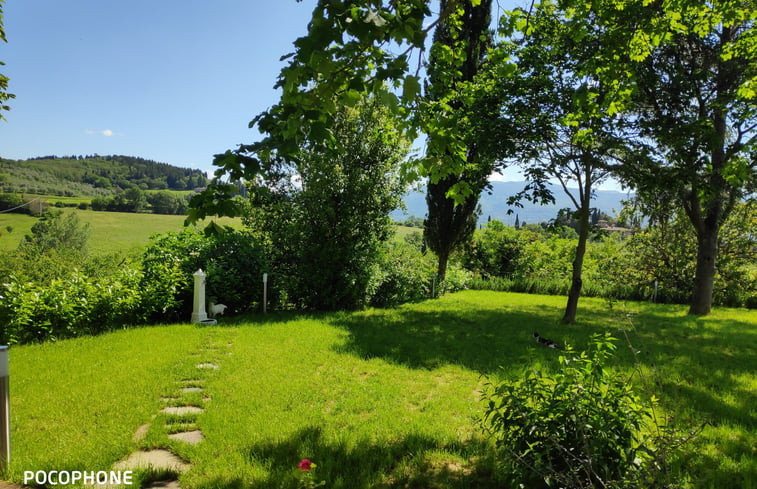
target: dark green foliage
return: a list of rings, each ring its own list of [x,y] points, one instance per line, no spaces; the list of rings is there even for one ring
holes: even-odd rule
[[[181,168],[166,164],[129,156],[101,156],[96,155],[84,157],[71,156],[67,157],[48,156],[26,160],[16,160],[0,159],[0,173],[6,176],[0,182],[0,191],[9,192],[69,196],[103,196],[137,187],[143,190],[151,189],[190,190],[207,185],[208,181],[201,171]]]
[[[477,233],[471,245],[465,248],[462,253],[462,259],[465,267],[480,273],[483,278],[511,276],[523,271],[524,266],[521,262],[524,245],[530,237],[530,233],[520,232],[515,228],[508,227],[496,219],[489,222],[483,230]]]
[[[35,257],[49,253],[56,253],[70,256],[74,259],[79,258],[84,258],[87,254],[89,235],[89,225],[81,223],[77,215],[73,213],[63,215],[63,211],[46,211],[37,222],[31,228],[31,235],[26,235],[19,247],[20,251],[31,257]]]
[[[644,403],[634,391],[628,378],[612,371],[607,364],[615,347],[612,336],[593,335],[590,352],[577,353],[568,347],[559,357],[559,371],[549,376],[537,371],[527,371],[520,380],[490,384],[484,399],[487,405],[482,424],[502,451],[506,470],[512,478],[513,487],[541,488],[556,487],[569,489],[646,487],[640,480],[655,453],[655,447],[649,444],[643,433],[645,423],[653,420],[653,398]]]
[[[429,247],[438,257],[437,274],[440,281],[445,281],[447,263],[451,254],[470,239],[476,227],[479,195],[486,186],[488,177],[495,167],[495,160],[479,152],[478,139],[465,125],[464,120],[477,117],[464,102],[461,87],[472,82],[479,70],[491,41],[489,28],[491,12],[491,0],[485,0],[476,5],[466,2],[448,19],[443,19],[435,30],[428,71],[427,97],[430,117],[454,126],[453,131],[459,134],[461,148],[465,155],[464,159],[446,150],[441,151],[429,144],[427,160],[429,178],[426,197],[428,215],[424,223],[424,238]],[[449,53],[456,47],[464,50],[464,57],[458,59],[450,58]],[[453,189],[467,189],[466,194],[452,198]],[[456,170],[439,173],[438,166],[448,166]],[[439,8],[446,11],[451,3],[443,0]]]
[[[222,303],[228,307],[227,313],[238,313],[252,310],[262,299],[262,272],[268,272],[267,262],[260,243],[248,232],[229,230],[219,234],[207,236],[196,231],[186,230],[180,233],[168,233],[155,237],[144,253],[142,263],[144,273],[140,286],[144,292],[147,309],[155,311],[155,319],[188,319],[192,310],[194,280],[193,275],[200,268],[206,273],[206,297],[209,302]],[[269,284],[271,297],[276,293],[276,282],[274,278]]]
[[[435,272],[435,265],[432,255],[424,256],[418,247],[406,242],[390,241],[385,248],[378,266],[379,271],[376,280],[378,284],[370,301],[370,305],[376,307],[384,307],[395,306],[403,303],[419,301],[431,297],[432,282]]]
[[[366,101],[353,108],[342,108],[333,127],[333,136],[339,143],[340,150],[319,151],[311,147],[303,148],[295,164],[279,162],[271,165],[265,176],[265,184],[250,187],[251,204],[246,223],[268,242],[275,270],[289,302],[296,307],[321,310],[358,309],[367,306],[377,284],[376,276],[383,245],[391,235],[390,211],[398,207],[403,189],[399,176],[399,166],[406,156],[408,145],[381,105],[374,101]],[[302,185],[291,183],[296,177]]]
[[[147,194],[147,200],[151,207],[153,213],[160,214],[175,214],[182,215],[186,213],[187,205],[186,200],[172,193],[164,191],[162,191],[155,193]]]
[[[424,219],[416,216],[409,216],[408,218],[402,221],[395,221],[395,224],[408,227],[412,227],[423,228]]]
[[[15,213],[30,214],[31,210],[29,206],[23,205],[26,202],[21,195],[10,193],[0,193],[0,211],[6,211]]]

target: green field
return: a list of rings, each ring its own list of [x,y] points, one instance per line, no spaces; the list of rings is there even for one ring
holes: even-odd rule
[[[91,234],[90,243],[91,251],[96,254],[112,252],[133,252],[144,248],[152,235],[172,231],[180,231],[183,227],[185,216],[171,215],[125,213],[111,212],[97,212],[89,210],[67,209],[63,213],[74,212],[79,216],[81,221],[90,225]],[[37,219],[27,214],[0,214],[0,251],[15,249],[25,234],[30,233],[31,227]],[[217,221],[227,225],[239,226],[239,220],[227,218],[222,218]],[[5,227],[12,226],[13,230],[9,233]]]
[[[390,310],[310,315],[287,313],[222,320],[217,328],[182,325],[153,326],[40,345],[14,346],[11,353],[13,459],[6,477],[19,482],[23,470],[104,470],[135,449],[168,448],[192,465],[180,478],[182,488],[296,488],[296,463],[305,456],[318,464],[315,476],[330,488],[502,488],[494,467],[490,443],[484,439],[474,419],[484,411],[478,399],[486,378],[516,378],[524,368],[552,371],[560,352],[538,346],[530,335],[535,330],[552,339],[585,348],[591,333],[610,331],[621,338],[630,312],[635,328],[628,333],[646,375],[665,408],[684,429],[708,423],[676,467],[686,472],[691,488],[757,488],[757,356],[757,312],[722,308],[703,318],[687,316],[684,307],[643,304],[610,307],[604,300],[582,299],[578,325],[559,325],[564,298],[506,293],[468,291]],[[192,447],[166,437],[180,426],[175,416],[157,413],[164,404],[204,406],[205,412],[189,417],[187,426],[202,429],[206,440]],[[635,369],[632,351],[620,340],[614,368],[629,373]],[[151,423],[146,438],[135,443],[131,436],[144,423]],[[204,387],[203,395],[179,391],[188,382]],[[219,370],[197,370],[200,362],[215,362]]]
[[[113,252],[134,252],[144,248],[152,235],[172,231],[181,231],[185,216],[110,212],[98,212],[89,210],[63,209],[64,213],[75,212],[84,223],[89,223],[91,232],[90,245],[92,253],[99,254]],[[24,214],[0,213],[0,251],[15,250],[25,234],[29,234],[33,225],[37,218]],[[422,233],[422,229],[402,226],[395,226],[398,238],[413,232]],[[237,227],[241,226],[240,219],[221,218],[216,220],[222,224]],[[7,232],[7,226],[11,226],[13,231]],[[197,226],[201,228],[205,225],[201,223]]]

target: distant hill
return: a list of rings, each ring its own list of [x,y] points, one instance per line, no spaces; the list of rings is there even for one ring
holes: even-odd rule
[[[0,158],[0,193],[21,193],[66,196],[99,196],[112,194],[136,186],[142,189],[189,190],[207,185],[208,180],[201,170],[182,168],[137,157],[115,155],[111,156],[93,156],[71,156],[67,157],[47,156],[25,160],[12,160]]]
[[[555,218],[559,209],[573,206],[569,198],[559,186],[550,186],[556,201],[554,205],[542,206],[525,201],[522,208],[508,207],[507,202],[509,197],[518,193],[524,188],[526,182],[492,182],[492,189],[490,194],[484,193],[481,198],[480,203],[482,211],[479,220],[480,224],[486,222],[490,216],[507,224],[513,225],[517,214],[521,223],[534,223],[545,222]],[[611,216],[621,210],[622,206],[621,200],[629,200],[630,194],[623,192],[599,190],[592,202],[592,206]],[[392,212],[392,218],[400,221],[409,216],[425,217],[427,210],[424,192],[410,192],[404,196],[403,200],[407,209],[405,213],[399,210]],[[513,214],[507,215],[508,209],[512,209]]]

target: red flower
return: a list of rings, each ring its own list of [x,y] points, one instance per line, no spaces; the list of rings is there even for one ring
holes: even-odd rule
[[[305,472],[310,471],[312,468],[312,462],[308,459],[302,459],[299,463],[297,467],[301,470]]]

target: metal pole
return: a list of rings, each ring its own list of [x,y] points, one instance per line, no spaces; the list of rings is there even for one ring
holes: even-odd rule
[[[263,273],[263,311],[264,315],[266,313],[267,299],[267,283],[268,275],[267,273]]]
[[[0,348],[0,468],[4,469],[7,468],[10,462],[10,415],[9,376],[8,346],[2,345]]]

